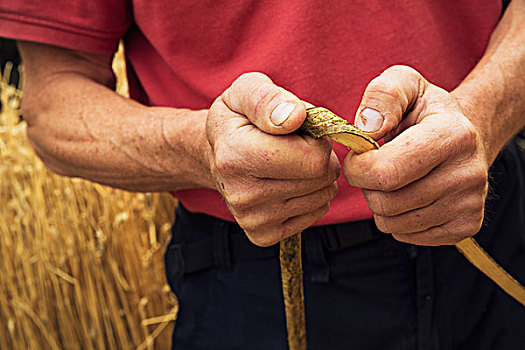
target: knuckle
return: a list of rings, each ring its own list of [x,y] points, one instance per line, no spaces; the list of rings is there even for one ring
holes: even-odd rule
[[[253,115],[261,117],[262,116],[270,115],[272,109],[278,102],[281,96],[281,92],[275,85],[267,83],[262,84],[258,84],[251,90],[249,94],[250,104],[253,105]]]
[[[328,193],[328,198],[327,202],[328,202],[334,199],[337,195],[338,191],[338,187],[337,182],[333,182],[329,187],[327,191]]]
[[[323,166],[323,165],[316,161],[306,161],[305,163],[304,161],[302,168],[305,174],[306,175],[310,178],[320,178],[324,175],[326,170]]]
[[[251,72],[240,75],[223,94],[222,97],[226,101],[227,105],[238,111],[243,110],[247,107],[250,107],[252,111],[257,108],[261,93],[267,94],[267,90],[273,86],[271,79],[262,73],[256,72]]]
[[[325,203],[312,212],[310,214],[310,220],[301,226],[295,231],[293,232],[298,232],[302,231],[307,228],[327,214],[330,209],[330,205],[329,203]]]
[[[469,172],[469,183],[473,184],[475,187],[479,187],[483,189],[484,191],[487,189],[488,183],[488,171],[483,167],[479,166],[478,168],[471,172]]]
[[[479,232],[481,229],[483,225],[484,215],[484,207],[482,203],[481,205],[477,205],[474,209],[474,213],[471,216],[467,226],[465,234],[469,236],[471,236]]]
[[[219,107],[218,107],[221,102],[221,101],[223,98],[223,96],[222,95],[215,98],[208,111],[208,118],[211,116],[216,116],[218,113],[219,115]],[[229,90],[228,88],[225,92]]]
[[[392,231],[389,225],[388,221],[390,221],[386,217],[378,215],[374,215],[374,218],[376,226],[381,232],[386,233],[392,233]]]
[[[246,232],[249,237],[251,236],[255,237],[260,236],[260,230],[262,226],[260,223],[255,220],[253,220],[253,216],[248,214],[238,213],[236,213],[235,218],[237,222],[242,229]]]
[[[237,168],[237,163],[235,159],[236,158],[229,155],[217,155],[215,158],[215,166],[218,172],[222,174],[227,174],[235,172]]]
[[[298,229],[293,232],[300,232],[308,228],[309,227],[324,216],[329,212],[330,206],[329,202],[327,202],[322,205],[314,210],[314,211],[310,213],[310,220],[307,222],[303,224],[303,226],[296,228]]]
[[[335,157],[331,159],[334,160],[330,162],[328,166],[329,168],[329,178],[331,182],[336,181],[339,177],[341,173],[341,166],[337,158],[338,157]]]
[[[260,72],[248,72],[242,74],[232,83],[232,87],[243,86],[245,86],[251,84],[255,82],[260,82],[264,81],[271,82],[270,78],[264,74]]]
[[[408,107],[409,102],[409,96],[417,96],[419,92],[424,90],[421,85],[426,83],[424,79],[419,72],[408,66],[396,65],[388,68],[377,77],[371,81],[367,87],[362,101],[362,105],[384,107],[389,105],[388,109],[395,108],[390,112],[394,115],[401,117],[403,110],[396,110],[403,106]]]
[[[324,216],[329,212],[330,208],[330,206],[328,202],[327,204],[325,204],[322,208],[321,212],[319,216],[315,221],[316,221]]]
[[[484,167],[475,165],[464,165],[452,175],[458,179],[455,185],[461,196],[461,201],[468,203],[475,203],[483,206],[488,189],[489,182],[488,181],[489,176],[487,171]]]
[[[240,215],[236,215],[235,218],[238,224],[245,232],[248,237],[252,240],[251,237],[255,237],[257,236],[257,232],[258,226],[251,222],[246,220],[242,219]]]
[[[393,191],[399,188],[400,183],[399,174],[397,167],[394,163],[377,162],[372,166],[371,173],[372,177],[376,180],[378,188],[382,191],[389,192]]]
[[[345,161],[343,164],[343,170],[342,168],[344,178],[349,185],[353,187],[357,187],[356,176],[357,176],[354,171],[354,167],[345,159]]]
[[[331,164],[331,152],[315,151],[310,154],[310,157],[305,157],[303,163],[303,167],[305,171],[309,176],[313,178],[317,178],[326,177],[330,179],[334,176],[336,172],[339,173],[338,165],[334,164]]]
[[[471,236],[476,234],[481,230],[483,226],[483,221],[484,217],[485,216],[481,215],[480,219],[476,221],[473,227],[474,229],[471,235]]]
[[[234,147],[234,145],[226,146],[216,147],[215,152],[215,167],[217,171],[223,174],[233,174],[243,170],[244,165],[249,161],[248,156],[245,152],[240,151],[240,147]]]
[[[448,245],[452,245],[470,236],[469,230],[461,230],[459,229],[452,231],[447,225],[439,227],[436,231],[436,239],[428,244],[429,246]]]
[[[250,81],[257,80],[262,81],[267,80],[265,81],[271,82],[270,78],[266,75],[264,73],[258,72],[245,72],[247,73],[243,73],[238,79],[240,79]]]
[[[385,79],[381,76],[372,80],[369,84],[366,90],[366,93],[363,99],[363,104],[372,104],[377,98],[375,94],[385,95],[379,97],[384,98],[385,96],[394,100],[400,100],[402,97],[398,87],[393,81]]]
[[[214,102],[210,107],[207,114],[206,121],[205,132],[206,130],[206,137],[210,145],[213,147],[221,132],[224,132],[225,123],[224,122],[227,117],[224,114],[220,107],[218,103]]]
[[[480,220],[476,220],[472,222],[471,229],[467,231],[465,236],[460,238],[458,241],[459,241],[465,238],[473,236],[479,232],[482,228],[483,224],[483,220],[482,219]]]
[[[241,212],[246,210],[250,208],[251,206],[251,202],[250,198],[242,193],[230,193],[232,194],[225,193],[224,197],[229,206],[233,208],[236,212]]]
[[[458,221],[452,222],[448,224],[443,225],[437,228],[437,235],[438,235],[440,244],[455,244],[465,239],[473,236],[481,230],[483,223],[483,214],[475,213],[477,214],[472,215],[467,218],[463,217],[458,223]]]
[[[337,184],[338,183],[334,182],[322,190],[315,199],[311,200],[310,204],[303,207],[303,210],[308,211],[319,209],[321,207],[326,205],[336,197],[338,190]]]
[[[451,175],[457,179],[456,186],[462,186],[457,188],[463,188],[470,191],[466,193],[474,193],[479,196],[481,192],[483,200],[488,189],[488,183],[489,175],[486,166],[478,162],[471,162],[467,161],[459,165]]]
[[[261,247],[268,247],[278,242],[279,240],[274,237],[270,236],[266,234],[256,234],[250,233],[245,230],[247,236],[250,241],[254,244]]]
[[[329,211],[330,207],[329,203],[326,203],[311,211],[302,215],[302,220],[288,220],[281,225],[281,229],[280,234],[281,239],[302,231],[306,229],[325,215]]]
[[[409,66],[403,65],[393,65],[385,70],[385,72],[393,72],[400,73],[404,75],[411,76],[419,78],[421,77],[421,74],[415,69]]]
[[[377,191],[367,191],[367,197],[369,206],[373,213],[380,216],[391,216],[396,214],[395,210],[393,206],[387,204],[388,202],[384,194]]]
[[[392,237],[399,242],[412,244],[413,243],[414,243],[410,236],[410,235],[403,234],[399,235],[395,234],[392,234]]]
[[[469,151],[469,155],[470,154],[477,150],[478,144],[478,134],[474,127],[470,124],[456,128],[455,134],[456,148],[464,150]]]
[[[238,223],[249,235],[253,236],[256,241],[257,239],[257,245],[269,245],[273,244],[279,240],[280,227],[279,223],[283,220],[281,213],[274,210],[261,210],[259,206],[259,209],[252,209],[243,211],[236,213],[235,218]]]
[[[443,238],[439,236],[433,237],[427,237],[426,239],[415,241],[411,239],[409,235],[405,235],[403,236],[408,236],[406,239],[405,243],[410,243],[432,247],[435,247],[445,245],[450,245],[454,244],[450,242],[448,238],[443,239]]]

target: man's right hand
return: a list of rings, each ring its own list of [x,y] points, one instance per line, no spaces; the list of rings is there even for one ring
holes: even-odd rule
[[[234,217],[252,242],[261,246],[268,246],[307,228],[327,213],[330,201],[337,195],[336,181],[340,174],[339,162],[332,148],[332,143],[328,138],[316,139],[291,133],[301,126],[306,116],[305,104],[291,93],[277,86],[266,76],[260,73],[247,73],[238,78],[212,105],[208,113],[206,129],[207,137],[212,149],[209,159],[210,168],[218,190],[222,195]]]

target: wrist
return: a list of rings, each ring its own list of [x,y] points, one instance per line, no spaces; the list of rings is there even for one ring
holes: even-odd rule
[[[498,122],[495,120],[496,112],[496,108],[480,103],[480,99],[472,98],[472,95],[466,94],[459,88],[451,92],[452,95],[458,103],[463,113],[473,126],[478,134],[480,142],[480,150],[483,154],[483,157],[486,162],[488,168],[492,164],[501,149],[505,145],[505,140],[502,140],[495,137],[495,124]]]
[[[174,190],[189,188],[205,188],[216,189],[215,183],[212,178],[210,169],[211,155],[211,147],[206,137],[206,126],[207,110],[198,110],[178,109],[159,107],[151,107],[152,113],[162,120],[158,138],[166,145],[167,153],[161,156],[168,161],[168,167],[166,167],[169,176],[177,177],[174,182],[178,183],[182,182],[187,184],[181,188],[174,188]]]

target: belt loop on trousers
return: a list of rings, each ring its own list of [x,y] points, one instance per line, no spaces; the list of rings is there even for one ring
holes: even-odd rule
[[[310,278],[311,282],[328,282],[330,278],[330,271],[321,237],[321,228],[313,228],[313,229],[303,232],[303,238],[305,252],[309,266],[311,276]]]
[[[231,260],[229,240],[229,229],[231,224],[224,222],[220,222],[215,225],[216,226],[213,232],[213,259],[216,267],[229,267],[231,264]]]

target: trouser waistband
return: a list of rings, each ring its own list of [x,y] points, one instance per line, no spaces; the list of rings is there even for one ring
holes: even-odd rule
[[[237,261],[267,259],[277,257],[279,253],[278,245],[267,247],[259,247],[250,242],[241,227],[236,223],[227,221],[204,214],[190,212],[180,203],[176,212],[176,221],[174,225],[172,241],[166,253],[166,261],[169,278],[181,277],[185,274],[196,272],[216,266],[228,266],[233,262]],[[328,280],[328,271],[325,253],[329,253],[365,243],[381,236],[381,232],[377,228],[372,219],[347,223],[312,227],[303,231],[303,248],[308,259],[316,280],[323,281]]]

